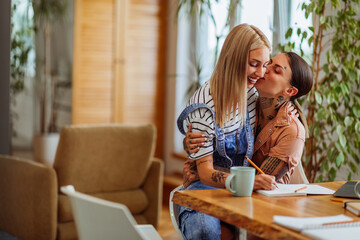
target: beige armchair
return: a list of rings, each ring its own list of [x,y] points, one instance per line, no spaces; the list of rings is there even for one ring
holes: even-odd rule
[[[133,125],[110,124],[105,125],[71,126],[62,129],[55,159],[54,167],[48,166],[31,161],[8,156],[0,156],[0,230],[24,240],[31,239],[76,239],[77,237],[70,205],[67,197],[59,192],[60,187],[66,185],[73,185],[77,190],[99,198],[124,204],[130,209],[138,224],[151,224],[157,227],[160,217],[162,200],[163,162],[153,157],[156,135],[154,125],[137,126]]]

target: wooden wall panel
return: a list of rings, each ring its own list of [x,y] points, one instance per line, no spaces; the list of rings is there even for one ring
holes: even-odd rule
[[[114,5],[113,0],[75,0],[74,49],[73,84],[73,105],[72,120],[73,124],[88,123],[107,123],[112,121],[113,115],[112,86],[113,88],[113,41],[112,37],[113,32],[114,10]]]
[[[159,1],[145,1],[138,0],[134,1],[130,1],[128,15],[126,43],[127,54],[126,59],[126,71],[125,75],[126,83],[126,87],[124,111],[126,111],[125,122],[140,122],[149,121],[154,122],[156,118],[156,107],[155,103],[156,95],[156,88],[158,65],[157,59],[159,39],[160,17],[160,8]]]
[[[121,122],[136,123],[145,123],[149,122],[153,123],[157,126],[158,138],[157,143],[156,156],[162,156],[163,146],[164,110],[165,86],[166,24],[166,0],[128,0],[127,9],[126,25],[125,29],[126,35],[124,43],[125,45],[125,62],[120,61],[120,67],[123,63],[123,80],[117,79],[114,81],[122,81],[122,86],[126,91],[121,93],[124,98],[116,98],[121,101],[117,105],[122,107],[115,118]]]

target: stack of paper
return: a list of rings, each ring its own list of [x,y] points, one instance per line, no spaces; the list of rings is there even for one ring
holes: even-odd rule
[[[358,240],[360,237],[360,221],[355,221],[351,218],[341,214],[341,215],[321,217],[298,217],[278,216],[274,216],[273,222],[291,229],[295,230],[311,237],[315,239],[330,240],[337,240],[341,239],[352,240]]]

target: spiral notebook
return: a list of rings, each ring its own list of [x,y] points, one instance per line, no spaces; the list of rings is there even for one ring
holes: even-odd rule
[[[355,221],[351,218],[342,214],[340,215],[321,217],[298,217],[278,216],[274,216],[273,222],[296,231],[300,232],[305,235],[307,235],[315,239],[334,240],[342,239],[351,240],[359,240],[360,232],[360,221]]]

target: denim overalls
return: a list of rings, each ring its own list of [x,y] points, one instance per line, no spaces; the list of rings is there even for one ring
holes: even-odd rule
[[[179,129],[182,134],[186,134],[183,127],[183,122],[191,112],[200,108],[205,108],[211,111],[214,120],[215,134],[213,141],[214,150],[213,157],[213,164],[222,167],[229,168],[233,166],[249,166],[249,162],[245,158],[245,154],[248,158],[252,158],[254,138],[249,121],[249,116],[248,112],[245,126],[235,132],[225,135],[223,129],[218,125],[216,123],[215,113],[208,105],[199,103],[197,104],[192,104],[185,108],[178,118],[177,123]],[[185,239],[220,239],[221,234],[220,223],[219,219],[198,212],[186,207],[179,205],[179,218],[180,228]],[[199,180],[190,184],[185,190],[206,189],[216,189],[213,187],[202,184]]]

